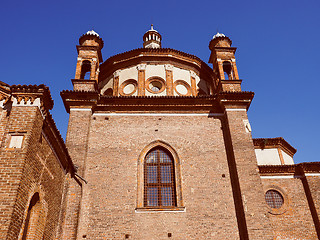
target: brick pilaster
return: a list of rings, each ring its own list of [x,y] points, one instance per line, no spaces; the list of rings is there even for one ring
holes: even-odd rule
[[[166,84],[167,96],[171,96],[175,95],[173,93],[173,74],[172,69],[173,71],[173,66],[169,64],[167,64],[165,65],[166,79]]]
[[[75,166],[78,168],[77,173],[78,175],[83,176],[85,168],[85,162],[87,151],[87,140],[89,135],[89,131],[91,114],[91,109],[71,109],[70,112],[69,122],[67,135],[66,142],[70,155],[73,161]],[[79,179],[72,179],[70,175],[67,179],[69,183],[67,197],[67,202],[66,211],[63,229],[62,239],[69,240],[76,239],[80,209],[82,193],[82,186],[84,183]]]
[[[145,74],[146,64],[141,64],[137,66],[138,72],[138,96],[144,96],[145,94]]]
[[[266,216],[267,210],[264,198],[264,194],[261,180],[258,171],[257,163],[251,133],[246,131],[244,121],[247,120],[247,114],[245,109],[226,109],[225,112],[226,122],[224,129],[229,168],[233,192],[239,231],[240,239],[251,239],[258,240],[273,239],[273,234],[269,220]]]

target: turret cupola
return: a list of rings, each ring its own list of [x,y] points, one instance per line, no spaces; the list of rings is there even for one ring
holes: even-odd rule
[[[146,48],[161,48],[161,42],[162,38],[159,32],[153,29],[153,23],[151,26],[151,29],[146,32],[143,37],[143,42],[144,40],[143,47]]]
[[[208,62],[213,64],[213,69],[217,76],[220,82],[220,86],[222,91],[241,91],[240,84],[241,86],[241,80],[239,80],[239,76],[237,71],[235,55],[236,49],[235,47],[231,47],[232,41],[228,37],[221,33],[217,33],[212,39],[209,44],[209,49],[211,50],[211,54]]]
[[[77,47],[78,54],[76,71],[75,78],[73,81],[74,89],[77,90],[87,90],[88,88],[95,91],[94,83],[97,83],[99,74],[99,64],[103,61],[101,51],[104,45],[103,41],[100,37],[98,33],[92,30],[84,34],[79,38],[79,44]],[[91,88],[87,86],[89,83],[93,86]]]

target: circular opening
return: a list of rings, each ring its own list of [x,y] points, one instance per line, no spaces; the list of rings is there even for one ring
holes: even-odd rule
[[[162,83],[159,81],[152,81],[151,83],[150,81],[149,88],[154,92],[158,92],[160,91],[162,87]]]
[[[174,82],[174,88],[177,94],[181,96],[190,96],[191,94],[191,88],[189,84],[183,80],[178,80]]]
[[[275,190],[268,190],[265,195],[265,200],[269,207],[273,208],[278,209],[282,207],[284,203],[284,199],[281,193]]]
[[[120,86],[119,90],[119,94],[122,96],[129,96],[133,95],[136,91],[137,87],[137,83],[136,80],[132,79],[131,79],[124,81]]]
[[[187,90],[186,86],[180,84],[176,86],[176,88],[177,92],[178,92],[182,95],[186,95],[188,92],[188,88]]]
[[[124,86],[123,90],[124,94],[130,94],[134,92],[135,90],[135,85],[131,83],[129,84],[128,84],[125,86]]]
[[[165,89],[165,82],[162,78],[158,77],[150,77],[146,82],[146,90],[147,90],[152,93],[157,94],[163,92]]]

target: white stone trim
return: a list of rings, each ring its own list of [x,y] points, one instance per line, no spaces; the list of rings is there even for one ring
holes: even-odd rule
[[[5,105],[6,99],[2,99],[4,100],[0,101],[0,107],[4,109],[5,107]]]
[[[114,72],[113,75],[115,77],[119,77],[121,70],[118,70]]]
[[[70,111],[91,111],[91,109],[89,108],[70,108]]]
[[[203,116],[210,117],[219,116],[223,116],[223,114],[217,113],[178,113],[93,113],[93,116]]]
[[[41,102],[40,98],[36,98],[33,102],[32,104],[30,98],[26,103],[24,99],[22,99],[19,104],[18,101],[16,97],[12,97],[12,105],[13,107],[17,106],[28,107],[32,106],[36,106],[40,108],[41,106]]]
[[[135,213],[164,213],[162,212],[169,213],[182,213],[186,212],[186,208],[184,206],[184,208],[180,210],[180,209],[167,210],[149,209],[148,210],[146,209],[147,210],[141,209],[135,209]]]
[[[233,109],[227,108],[224,110],[229,111],[248,111],[245,109],[235,109],[231,108]]]
[[[190,75],[191,77],[196,78],[197,76],[197,75],[194,71],[190,70],[189,69]]]
[[[308,176],[320,176],[320,173],[305,173],[306,178]]]
[[[251,126],[249,122],[250,121],[246,119],[244,120],[243,121],[245,128],[246,132],[248,133],[252,132],[252,130]]]
[[[262,180],[263,179],[289,179],[300,178],[303,176],[297,175],[282,175],[278,176],[260,176]]]
[[[166,64],[164,65],[165,69],[165,70],[172,71],[174,66],[170,64]]]
[[[147,64],[141,64],[137,65],[137,70],[146,70],[146,68]]]
[[[19,104],[17,98],[12,96],[12,107],[38,107],[43,118],[44,120],[45,116],[41,108],[41,100],[40,98],[36,98],[33,102],[32,104],[30,98],[26,103],[24,99],[22,99]]]

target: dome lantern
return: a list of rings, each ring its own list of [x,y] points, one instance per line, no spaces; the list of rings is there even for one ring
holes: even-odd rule
[[[146,32],[143,37],[143,42],[144,40],[143,47],[146,48],[161,48],[161,42],[162,38],[159,32],[153,29],[153,24],[151,24],[151,29]]]

